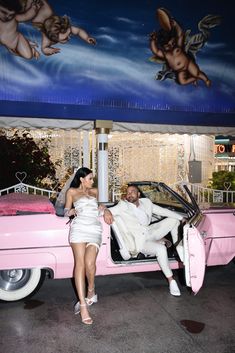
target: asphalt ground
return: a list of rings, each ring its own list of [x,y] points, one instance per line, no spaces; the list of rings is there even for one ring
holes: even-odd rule
[[[71,279],[59,280],[46,279],[40,290],[31,298],[17,302],[0,302],[0,353],[107,353],[235,353],[235,263],[224,266],[207,268],[204,285],[199,293],[194,297],[187,288],[181,285],[182,297],[172,297],[168,291],[168,286],[161,272],[131,274],[96,277],[96,288],[100,301],[89,309],[94,321],[93,326],[87,326],[81,323],[80,315],[73,315],[73,306],[76,301],[76,297]],[[175,276],[178,281],[179,274],[176,270]]]

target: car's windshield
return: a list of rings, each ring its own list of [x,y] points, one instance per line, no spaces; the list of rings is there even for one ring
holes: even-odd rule
[[[193,211],[194,207],[193,206],[185,196],[186,195],[179,195],[178,191],[177,193],[176,193],[165,185],[166,184],[160,183],[155,183],[143,184],[139,183],[138,187],[141,193],[141,197],[145,197],[149,198],[152,202],[161,206],[166,207],[180,211],[184,211],[188,212],[188,210],[190,214],[194,213]]]
[[[170,205],[175,206],[182,207],[181,203],[167,190],[158,185],[158,187],[150,185],[140,185],[139,188],[141,192],[146,197],[150,199],[153,203]]]

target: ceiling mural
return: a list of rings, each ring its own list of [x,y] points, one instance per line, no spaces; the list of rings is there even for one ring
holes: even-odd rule
[[[76,1],[70,0],[0,0],[0,116],[27,116],[94,120],[104,119],[128,122],[140,122],[182,124],[220,125],[235,126],[235,63],[234,18],[235,6],[228,0],[221,1],[207,0],[203,2],[187,0],[176,1],[126,0],[113,1],[101,0]]]

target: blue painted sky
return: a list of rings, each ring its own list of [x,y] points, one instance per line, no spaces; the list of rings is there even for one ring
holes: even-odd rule
[[[206,0],[202,2],[186,0],[178,1],[144,1],[121,0],[117,1],[93,0],[84,2],[68,0],[59,2],[51,0],[50,4],[58,15],[68,15],[74,25],[84,28],[90,35],[96,38],[97,46],[90,46],[79,38],[72,37],[68,43],[54,45],[61,48],[61,53],[48,57],[42,54],[38,60],[27,60],[10,54],[5,47],[0,46],[1,65],[0,76],[0,100],[11,100],[23,102],[38,102],[55,104],[88,105],[93,105],[97,107],[126,107],[150,110],[164,110],[225,113],[231,113],[235,111],[234,99],[235,95],[235,66],[234,15],[235,5],[230,4],[229,0],[219,1]],[[197,55],[197,63],[212,81],[212,85],[209,89],[201,81],[197,88],[192,85],[181,86],[171,80],[159,81],[155,80],[155,75],[161,68],[160,64],[153,63],[149,59],[152,55],[149,45],[149,34],[154,30],[160,29],[155,13],[158,7],[166,7],[184,29],[191,29],[193,33],[198,33],[197,23],[205,16],[209,14],[222,15],[222,23],[211,31],[210,39]],[[29,39],[35,41],[40,45],[40,34],[30,23],[19,24],[19,30]],[[40,111],[41,115],[47,114]]]

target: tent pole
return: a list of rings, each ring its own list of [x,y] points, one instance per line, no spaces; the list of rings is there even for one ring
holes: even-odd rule
[[[108,187],[108,135],[110,131],[112,128],[112,121],[98,120],[96,120],[95,125],[97,136],[97,143],[98,159],[97,157],[98,163],[98,180],[99,198],[98,202],[108,202],[109,198]]]

